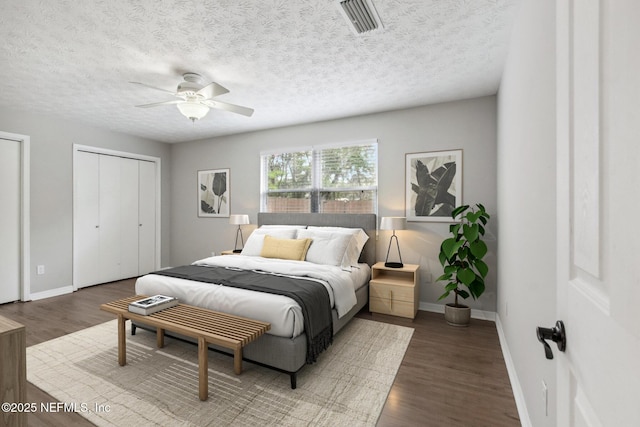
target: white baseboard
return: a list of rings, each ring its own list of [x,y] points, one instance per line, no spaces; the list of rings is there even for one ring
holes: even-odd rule
[[[471,312],[471,318],[483,320],[496,321],[496,312],[487,311],[472,309]],[[419,309],[425,311],[440,313],[444,313],[444,305],[431,303],[419,302]]]
[[[508,347],[499,315],[496,312],[495,317],[496,326],[501,347],[507,370],[512,387],[512,390],[520,419],[521,425],[524,427],[532,427],[532,425],[528,412],[524,396],[510,352]]]
[[[63,287],[54,289],[30,294],[30,300],[37,300],[68,294],[73,292],[73,286],[67,286]]]

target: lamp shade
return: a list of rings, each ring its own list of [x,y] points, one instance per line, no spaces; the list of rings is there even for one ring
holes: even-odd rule
[[[402,230],[406,228],[406,217],[382,217],[380,227],[380,229],[385,230]]]
[[[187,101],[182,103],[177,104],[177,107],[182,114],[193,121],[203,118],[209,111],[209,107],[200,103]]]
[[[250,224],[249,217],[248,215],[244,214],[231,214],[229,218],[229,224],[236,225],[241,225]]]

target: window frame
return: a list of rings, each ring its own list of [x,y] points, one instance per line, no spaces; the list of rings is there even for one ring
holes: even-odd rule
[[[322,201],[321,194],[331,192],[344,192],[365,191],[373,193],[373,212],[367,212],[377,214],[378,206],[378,174],[379,170],[378,145],[378,139],[361,140],[308,146],[301,146],[261,151],[260,156],[260,212],[269,212],[267,204],[269,194],[278,193],[291,193],[300,192],[309,193],[309,212],[320,212]],[[322,184],[322,151],[324,150],[358,146],[372,146],[375,156],[375,185],[338,187],[327,187]],[[268,156],[307,151],[311,151],[311,185],[307,187],[268,190]]]

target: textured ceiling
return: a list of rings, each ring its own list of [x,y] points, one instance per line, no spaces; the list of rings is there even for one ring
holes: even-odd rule
[[[74,121],[166,142],[179,142],[248,131],[417,106],[446,101],[495,94],[500,81],[517,0],[373,0],[385,30],[355,36],[342,15],[335,0],[8,0],[3,0],[0,23],[0,107],[63,116]],[[251,118],[225,111],[213,110],[204,118],[192,124],[173,106],[142,109],[133,105],[170,100],[172,95],[128,83],[133,80],[173,91],[187,71],[201,74],[206,82],[216,81],[231,91],[218,99],[256,109]]]

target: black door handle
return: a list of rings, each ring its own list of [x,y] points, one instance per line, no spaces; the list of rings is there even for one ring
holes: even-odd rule
[[[549,328],[537,327],[537,337],[539,341],[543,344],[545,351],[545,355],[547,359],[553,359],[553,353],[550,346],[545,340],[551,340],[557,343],[558,349],[563,352],[565,351],[566,347],[566,335],[564,325],[562,321],[558,320],[554,328]]]

